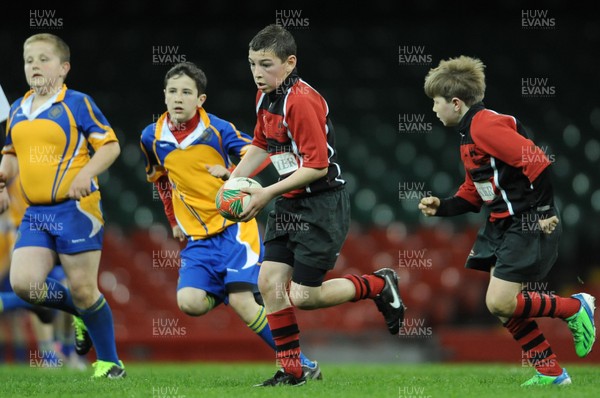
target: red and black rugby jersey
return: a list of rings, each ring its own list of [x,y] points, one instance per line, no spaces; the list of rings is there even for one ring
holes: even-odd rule
[[[490,210],[490,220],[517,215],[529,209],[544,211],[552,204],[552,198],[545,191],[551,192],[552,188],[549,182],[535,186],[534,182],[551,163],[543,150],[534,144],[519,121],[512,116],[500,114],[486,108],[482,102],[472,106],[462,119],[457,129],[461,136],[460,151],[462,160],[466,173],[464,182],[459,188],[455,196],[462,198],[478,208],[485,204]]]
[[[258,91],[256,101],[257,121],[254,132],[253,144],[267,151],[274,165],[278,171],[281,179],[291,175],[298,167],[318,168],[327,168],[328,172],[324,177],[312,182],[308,186],[286,193],[283,197],[295,197],[317,193],[337,188],[346,183],[341,177],[341,169],[337,161],[334,130],[329,117],[328,105],[322,96],[313,88],[301,79],[300,79],[295,70],[277,89],[268,94]]]

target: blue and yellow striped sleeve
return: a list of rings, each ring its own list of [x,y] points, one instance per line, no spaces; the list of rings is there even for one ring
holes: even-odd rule
[[[252,141],[251,137],[244,133],[238,130],[232,123],[226,122],[221,132],[222,141],[226,154],[236,156],[240,158],[244,156],[249,146],[251,145]]]
[[[142,133],[140,141],[140,147],[144,157],[146,174],[148,182],[154,182],[167,173],[163,166],[159,164],[158,160],[155,155],[155,151],[152,149],[155,144],[154,133],[154,124],[147,127]]]
[[[79,107],[76,120],[79,122],[78,128],[84,135],[94,150],[96,150],[107,143],[112,142],[119,142],[114,131],[109,124],[105,117],[91,98],[84,94],[82,103]]]
[[[12,123],[14,114],[15,114],[20,106],[22,99],[17,100],[11,107],[9,115],[6,124],[7,128],[6,129],[6,136],[3,147],[0,154],[9,154],[16,155],[16,152],[13,146],[11,130],[12,130]]]

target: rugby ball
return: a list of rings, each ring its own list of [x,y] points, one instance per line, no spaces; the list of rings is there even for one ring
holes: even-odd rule
[[[260,188],[261,184],[251,178],[243,177],[239,177],[227,180],[219,190],[216,196],[215,201],[216,207],[221,216],[229,220],[236,222],[240,221],[239,215],[243,213],[245,208],[248,204],[251,198],[249,194],[241,191],[242,188]]]

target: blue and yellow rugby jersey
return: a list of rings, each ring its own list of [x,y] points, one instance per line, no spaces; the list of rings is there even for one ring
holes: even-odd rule
[[[64,85],[59,92],[36,110],[31,112],[34,91],[30,91],[12,105],[7,125],[7,137],[2,153],[15,155],[18,161],[21,190],[26,202],[31,205],[47,205],[66,201],[69,188],[74,178],[90,159],[90,149],[96,150],[106,143],[117,141],[117,137],[105,118],[93,101],[88,95],[69,89]],[[89,211],[102,221],[99,207],[100,195],[98,190],[82,200],[80,204],[83,209]],[[98,187],[97,177],[91,183]]]
[[[27,205],[21,193],[18,175],[8,183],[6,188],[10,198],[10,205],[7,211],[0,215],[0,282],[2,279],[1,275],[8,275],[8,271],[12,252],[16,237],[16,232],[24,215]]]
[[[7,188],[8,193],[10,198],[10,205],[6,213],[7,213],[10,219],[11,224],[15,230],[19,227],[28,205],[24,199],[20,185],[19,178],[18,174],[9,184]]]
[[[155,122],[144,129],[141,136],[141,147],[145,156],[148,181],[155,182],[166,173],[172,185],[172,198],[174,214],[178,224],[186,235],[192,239],[204,239],[219,233],[233,223],[220,216],[215,207],[215,196],[224,181],[214,177],[207,171],[206,166],[221,165],[228,168],[232,165],[229,155],[243,156],[251,142],[251,137],[237,130],[233,124],[208,113],[202,108],[197,108],[201,118],[198,126],[179,144],[167,125],[167,111]]]

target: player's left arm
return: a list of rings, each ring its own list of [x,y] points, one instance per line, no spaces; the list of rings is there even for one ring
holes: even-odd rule
[[[538,215],[540,227],[544,233],[549,234],[553,232],[559,222],[559,221],[554,203],[554,194],[550,171],[550,167],[546,167],[537,177],[532,183],[534,199],[534,209]]]
[[[217,164],[213,165],[206,165],[207,170],[211,175],[224,181],[229,179],[235,166],[230,160],[230,155],[238,159],[242,159],[252,142],[252,138],[245,133],[239,130],[231,123],[227,123],[221,132],[221,135],[225,158],[224,161],[226,166]]]
[[[78,128],[84,135],[94,150],[94,153],[88,162],[79,172],[72,182],[67,196],[72,199],[78,200],[91,194],[92,192],[92,180],[111,166],[120,154],[120,146],[113,130],[104,116],[94,102],[89,96],[84,96],[78,109],[77,116]]]
[[[69,190],[68,196],[72,199],[78,200],[91,194],[92,192],[91,180],[109,168],[114,162],[120,154],[120,147],[118,142],[113,141],[107,143],[96,150],[90,160],[80,171],[74,179]]]
[[[258,214],[271,200],[280,195],[308,185],[312,182],[327,175],[327,168],[318,169],[306,167],[302,167],[284,179],[278,182],[263,188],[242,188],[242,191],[251,194],[252,198],[249,205],[241,215],[241,221],[245,222],[250,220],[257,216]]]
[[[239,130],[232,123],[228,123],[225,127],[222,132],[223,145],[226,155],[230,155],[241,159],[245,154],[252,142],[252,138],[247,134]]]
[[[533,183],[542,171],[550,164],[549,160],[541,149],[535,145],[533,141],[520,134],[517,130],[516,121],[513,122],[514,119],[506,117],[495,117],[482,119],[488,115],[482,115],[479,119],[477,114],[473,120],[471,133],[473,141],[485,152],[511,166],[522,170],[523,174]]]
[[[307,186],[313,182],[327,175],[329,163],[327,136],[325,128],[327,121],[326,107],[319,97],[302,96],[301,101],[288,103],[287,115],[288,115],[288,128],[297,144],[297,150],[302,158],[302,163],[297,170],[285,178],[267,187],[260,188],[242,189],[253,196],[247,209],[242,214],[242,221],[247,221],[253,218],[274,198],[285,193]]]

